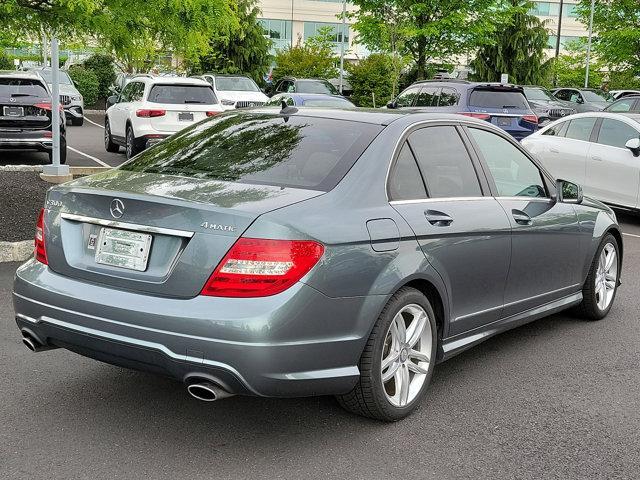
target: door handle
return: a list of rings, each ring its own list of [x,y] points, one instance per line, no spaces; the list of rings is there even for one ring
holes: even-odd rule
[[[591,156],[592,160],[597,161],[603,161],[603,158],[599,156],[595,155],[593,155]]]
[[[524,225],[530,225],[532,224],[532,220],[530,216],[521,210],[513,209],[512,211],[512,215],[517,224]]]
[[[449,226],[453,222],[453,218],[446,214],[442,212],[434,210],[426,210],[424,213],[427,220],[431,225],[442,227],[445,226]]]

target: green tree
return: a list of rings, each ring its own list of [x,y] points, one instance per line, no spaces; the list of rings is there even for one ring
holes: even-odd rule
[[[549,68],[547,72],[546,78],[542,83],[551,88],[556,80],[557,86],[582,88],[584,85],[586,70],[585,63],[585,53],[584,46],[580,44],[574,44],[569,49],[568,53],[562,54],[556,59],[549,60]],[[601,72],[603,69],[603,64],[595,60],[590,63],[589,87],[594,88],[600,88],[603,82],[603,76]]]
[[[394,71],[393,59],[390,54],[370,54],[368,57],[355,64],[347,64],[346,68],[349,74],[349,82],[353,88],[353,92],[350,98],[357,106],[364,107],[378,107],[382,106],[394,98],[394,83],[393,79]]]
[[[69,73],[78,90],[83,97],[85,105],[92,106],[96,104],[99,94],[99,80],[95,73],[91,70],[78,66],[70,67]]]
[[[113,58],[109,55],[98,53],[94,54],[84,61],[84,68],[85,68],[94,72],[97,78],[99,85],[98,96],[101,98],[107,98],[110,94],[109,87],[115,82],[116,77]]]
[[[501,73],[508,73],[510,82],[524,84],[539,84],[545,76],[548,65],[545,61],[545,50],[548,38],[548,32],[543,22],[537,17],[529,13],[534,3],[528,0],[508,0],[503,4],[504,11],[496,17],[500,19],[494,36],[495,41],[480,48],[471,64],[475,79],[482,81],[499,81]]]
[[[489,43],[495,29],[497,0],[353,0],[352,3],[358,7],[358,11],[352,15],[355,19],[354,27],[359,35],[359,42],[367,46],[370,50],[380,52],[388,51],[392,52],[397,51],[400,56],[409,55],[416,65],[418,79],[425,78],[428,62],[448,59],[453,56],[469,52],[480,45]]]
[[[620,67],[631,68],[640,73],[640,3],[636,0],[609,0],[595,2],[593,25],[594,34],[593,41],[594,52],[605,64]],[[584,24],[588,24],[590,15],[591,0],[581,0],[577,9],[580,19]]]
[[[13,63],[10,58],[6,55],[4,51],[0,50],[0,70],[10,70],[14,69],[14,67]]]
[[[194,70],[201,72],[230,73],[230,74],[241,73],[251,76],[256,82],[261,83],[264,74],[269,68],[272,57],[269,52],[272,41],[265,37],[265,32],[258,20],[260,13],[255,0],[237,0],[234,9],[238,18],[239,29],[234,31],[229,35],[215,37],[211,42],[209,54],[201,58],[198,65],[194,65]]]
[[[338,75],[337,63],[338,59],[333,49],[332,39],[332,31],[331,27],[322,27],[318,32],[317,36],[310,38],[304,43],[299,38],[296,45],[292,47],[287,47],[276,54],[275,59],[276,66],[273,71],[272,75],[274,83],[284,76],[291,76],[317,78],[332,78]]]

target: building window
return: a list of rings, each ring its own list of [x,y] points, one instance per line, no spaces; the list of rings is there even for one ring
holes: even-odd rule
[[[535,1],[530,11],[531,14],[539,16],[543,16],[558,17],[559,13],[559,3],[551,2],[539,1]],[[563,17],[577,18],[577,13],[576,9],[577,5],[564,3],[563,8]]]
[[[343,27],[341,23],[306,22],[304,24],[304,38],[305,42],[309,38],[317,36],[323,27],[330,27],[331,29],[332,41],[338,46],[343,41],[347,47],[349,43],[349,25],[345,25],[344,39],[343,40],[342,29]]]
[[[292,23],[290,20],[270,19],[260,19],[259,21],[265,32],[265,36],[266,36],[273,41],[272,50],[278,50],[291,45],[292,31]]]
[[[576,43],[585,38],[584,37],[576,36],[560,36],[560,45],[561,49],[567,49],[571,44]],[[555,49],[557,36],[552,35],[548,37],[548,48]]]

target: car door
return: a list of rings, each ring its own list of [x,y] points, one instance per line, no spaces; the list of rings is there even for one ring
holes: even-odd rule
[[[503,306],[503,298],[510,260],[510,223],[502,207],[489,193],[487,183],[464,143],[458,127],[451,125],[440,125],[419,128],[410,133],[402,147],[390,175],[389,193],[392,205],[410,225],[425,256],[442,278],[447,288],[451,310],[449,335],[456,335],[499,319]],[[404,174],[405,183],[397,182],[397,171],[402,168],[409,173]]]
[[[492,190],[508,217],[512,227],[511,260],[505,294],[504,317],[511,316],[572,294],[581,288],[581,276],[583,260],[579,243],[580,226],[573,205],[555,201],[555,185],[525,153],[514,142],[492,131],[479,127],[467,127],[468,134],[473,140],[484,167],[488,173]]]
[[[631,138],[640,138],[640,133],[638,129],[627,123],[619,120],[608,118],[602,118],[596,128],[596,137],[591,146],[587,160],[586,173],[589,194],[595,198],[609,203],[632,208],[636,208],[638,204],[638,190],[640,182],[640,159],[624,146]]]
[[[112,136],[124,139],[125,133],[126,120],[131,98],[137,87],[140,82],[134,82],[129,83],[124,87],[117,103],[113,106],[109,117]]]
[[[586,174],[586,164],[591,145],[591,140],[597,119],[596,117],[578,117],[567,121],[567,128],[561,131],[562,135],[555,136],[550,142],[548,155],[543,163],[555,178],[567,180],[582,185],[587,185]]]

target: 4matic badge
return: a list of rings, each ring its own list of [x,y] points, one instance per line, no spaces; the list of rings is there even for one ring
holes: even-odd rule
[[[235,232],[236,228],[234,226],[218,224],[212,223],[205,221],[200,226],[205,229],[209,229],[213,230],[231,232]]]

